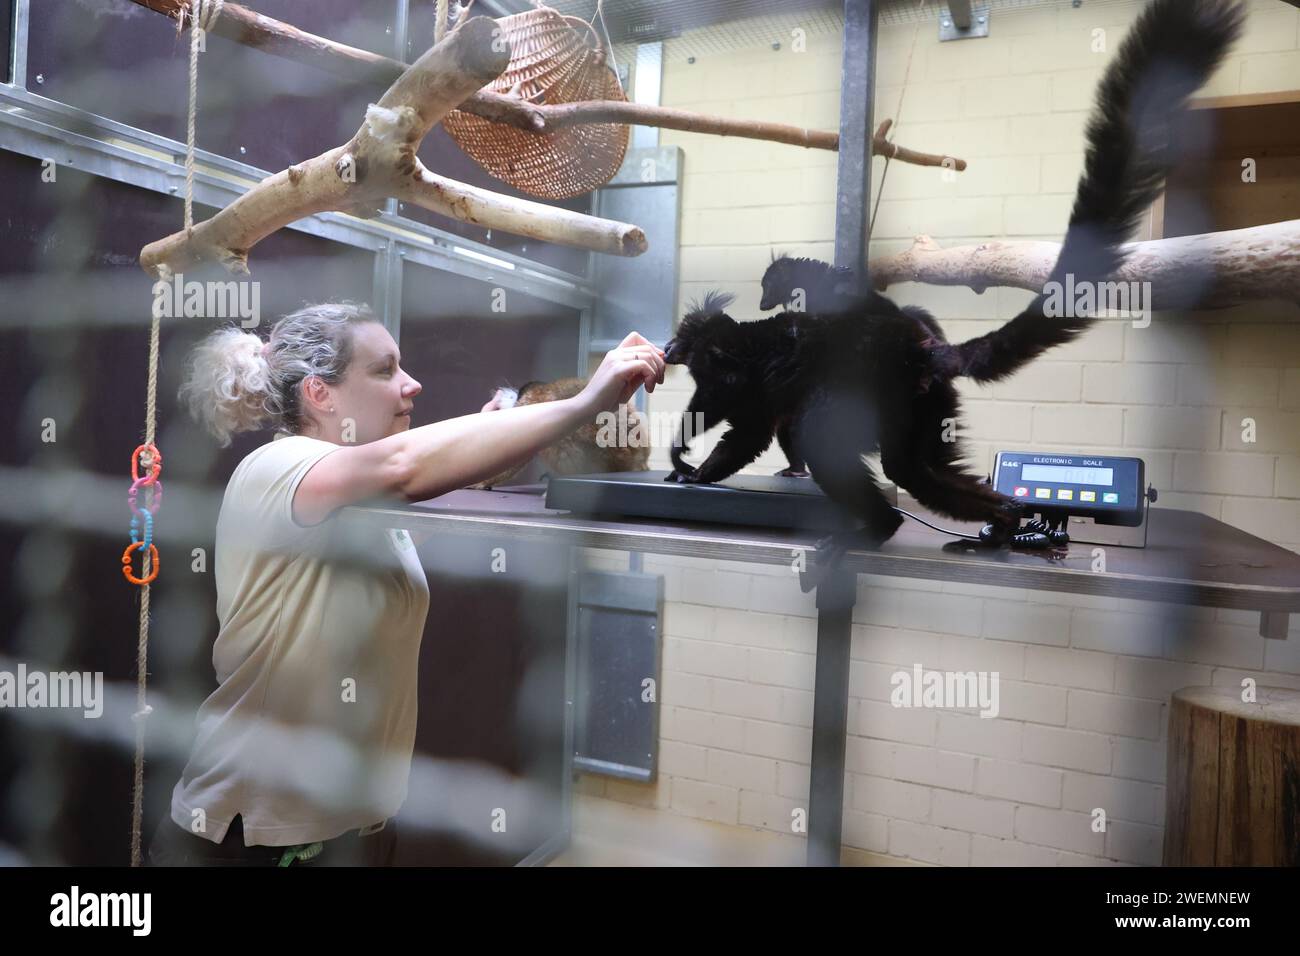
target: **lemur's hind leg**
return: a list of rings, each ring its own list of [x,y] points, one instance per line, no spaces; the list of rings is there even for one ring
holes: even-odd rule
[[[864,526],[860,529],[845,528],[817,541],[817,559],[821,574],[836,566],[847,549],[873,550],[892,537],[903,520],[885,496],[871,467],[862,457],[876,450],[876,415],[863,397],[844,392],[833,396],[823,393],[800,414],[796,428],[798,444],[819,487],[852,518],[860,519]],[[805,577],[800,586],[806,591],[813,585]]]
[[[1022,514],[1020,503],[998,492],[981,478],[962,471],[959,465],[951,461],[916,461],[909,455],[901,456],[887,452],[881,457],[886,473],[897,485],[907,490],[923,506],[941,515],[963,521],[984,521],[993,527],[985,543],[996,545],[1008,540],[1019,528]]]
[[[792,432],[793,422],[789,419],[784,419],[778,424],[776,433],[778,442],[788,462],[787,467],[775,473],[778,476],[809,477],[809,472],[806,464],[796,449]]]

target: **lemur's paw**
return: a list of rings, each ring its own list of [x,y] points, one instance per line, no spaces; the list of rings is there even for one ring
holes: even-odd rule
[[[664,479],[665,481],[685,484],[698,482],[697,472],[692,466],[685,466],[686,470],[674,468]]]
[[[775,476],[786,477],[811,477],[810,473],[806,468],[798,469],[791,466],[783,469],[775,473]]]

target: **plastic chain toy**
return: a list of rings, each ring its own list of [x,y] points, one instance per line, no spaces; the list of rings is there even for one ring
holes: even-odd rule
[[[131,543],[122,554],[122,571],[127,581],[136,585],[149,585],[158,577],[160,565],[157,549],[152,540],[153,519],[162,501],[162,485],[159,479],[162,466],[162,456],[153,444],[142,444],[133,451],[131,466],[133,482],[128,493],[128,503],[133,513],[130,524]],[[146,577],[137,577],[132,572],[132,552],[141,548],[147,555],[142,565],[142,574],[150,568]],[[144,511],[137,505],[137,497],[141,488],[148,488]],[[142,452],[147,454],[146,466],[149,470],[146,475],[140,476],[139,469]],[[139,537],[141,523],[144,527],[143,540]]]

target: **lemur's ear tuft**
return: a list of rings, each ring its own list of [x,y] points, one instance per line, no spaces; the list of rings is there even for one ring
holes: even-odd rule
[[[716,315],[722,315],[735,299],[734,295],[716,290],[712,290],[705,294],[702,300],[695,300],[689,303],[687,312],[684,321],[701,319]]]

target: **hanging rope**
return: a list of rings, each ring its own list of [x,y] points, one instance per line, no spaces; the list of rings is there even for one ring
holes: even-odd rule
[[[186,192],[184,206],[184,223],[187,234],[192,234],[192,204],[195,161],[195,129],[197,98],[197,69],[200,44],[206,45],[206,34],[215,25],[224,5],[224,0],[192,0],[189,15],[191,26],[191,37],[189,67],[189,94],[187,123]],[[177,32],[181,32],[185,18],[183,9],[177,19]]]
[[[132,715],[136,725],[135,740],[131,846],[131,866],[140,867],[142,860],[141,846],[145,720],[153,712],[147,701],[147,657],[151,584],[158,576],[160,561],[153,540],[153,519],[162,501],[162,456],[155,445],[160,331],[160,319],[155,313],[151,319],[144,442],[133,451],[131,464],[133,482],[127,496],[132,515],[130,532],[132,541],[122,556],[123,574],[128,581],[141,587],[137,660],[137,711]],[[192,213],[198,54],[202,37],[215,24],[225,0],[192,0],[189,15],[191,26],[184,219],[187,232],[192,230]],[[137,550],[142,552],[142,571],[138,577],[131,572],[132,553]],[[171,269],[164,265],[159,268],[159,279],[168,283],[172,277]],[[143,511],[136,502],[142,489],[147,493]],[[178,15],[178,34],[186,18],[183,8]]]
[[[894,123],[891,132],[896,135],[898,125],[901,121],[901,111],[916,45],[919,28],[919,23],[914,28],[903,80],[900,90],[898,104],[894,116]],[[868,240],[874,233],[874,224],[879,207],[892,155],[887,153],[880,183],[868,228]],[[925,0],[920,0],[918,11],[925,6]],[[868,135],[873,135],[872,131],[868,131]]]
[[[603,0],[598,0],[597,6],[593,20],[598,20],[600,24],[606,46],[609,52],[610,65],[616,77],[619,76],[617,61],[614,53],[614,45],[607,28],[607,24],[603,15]],[[620,88],[622,88],[622,83],[621,78],[619,80]]]

